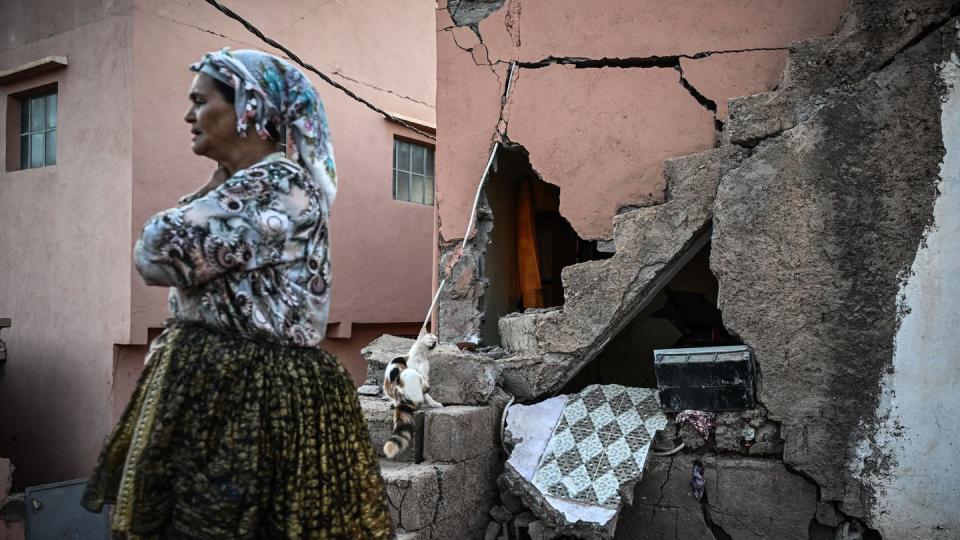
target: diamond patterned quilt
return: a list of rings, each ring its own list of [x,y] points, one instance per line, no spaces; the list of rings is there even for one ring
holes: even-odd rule
[[[618,506],[620,486],[641,477],[653,436],[666,425],[666,419],[660,410],[655,389],[626,387],[618,385],[590,385],[579,393],[569,396],[533,476],[533,484],[546,495],[591,505]]]

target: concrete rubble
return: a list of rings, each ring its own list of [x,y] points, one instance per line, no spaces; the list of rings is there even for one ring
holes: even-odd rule
[[[463,352],[447,345],[432,383],[459,407],[418,414],[420,439],[403,462],[388,466],[393,491],[420,500],[430,485],[443,494],[443,478],[471,463],[487,472],[501,468],[499,415],[509,395],[520,403],[509,407],[503,442],[511,452],[495,485],[475,477],[487,503],[483,515],[470,513],[471,531],[484,538],[804,538],[952,538],[960,528],[955,512],[938,522],[899,523],[880,512],[884,481],[895,465],[877,437],[882,377],[891,371],[894,337],[904,314],[897,297],[933,217],[937,172],[944,154],[940,116],[944,87],[937,70],[956,54],[958,5],[937,0],[852,1],[833,37],[802,40],[780,50],[747,51],[756,62],[783,63],[781,79],[760,81],[776,90],[729,100],[738,90],[710,77],[729,57],[674,58],[722,130],[715,148],[663,162],[663,199],[636,197],[635,205],[613,217],[607,236],[602,225],[570,216],[582,237],[612,241],[612,258],[567,266],[563,271],[564,307],[512,314],[497,321],[505,353]],[[710,267],[719,282],[719,304],[725,328],[754,350],[760,372],[756,410],[718,413],[714,429],[706,434],[670,420],[652,445],[661,453],[683,442],[681,452],[650,457],[643,477],[615,508],[590,507],[543,495],[531,481],[566,398],[555,395],[641,311],[680,268],[710,241]],[[586,71],[561,65],[541,36],[518,40],[519,1],[455,5],[471,6],[440,29],[454,33],[476,61],[464,69],[487,70],[490,86],[502,88],[501,58],[520,59],[526,78],[512,104],[528,111],[504,120],[504,103],[481,103],[484,121],[461,141],[489,143],[494,128],[505,141],[522,144],[524,117],[536,104],[524,101],[523,88],[546,87]],[[441,249],[441,269],[454,284],[440,301],[440,326],[446,341],[478,341],[483,324],[484,250],[495,218],[485,204],[475,239],[456,265],[452,242]],[[467,516],[467,510],[446,508],[447,514],[401,515],[402,496],[396,517],[415,531],[434,531],[452,515]],[[368,360],[379,368],[402,343],[384,337],[369,348]],[[545,150],[526,148],[536,172],[551,182]],[[703,471],[704,496],[691,496],[693,468]],[[554,17],[550,11],[525,4],[523,17]],[[453,439],[457,446],[487,445],[464,454],[442,444]],[[635,58],[619,65],[627,71],[655,57]],[[596,52],[611,44],[601,40],[580,45]],[[377,375],[372,369],[366,392],[376,393]],[[495,426],[488,432],[476,431],[473,420]],[[481,159],[490,146],[462,150],[476,153]],[[456,201],[440,215],[457,215]],[[375,441],[386,431],[382,425],[373,430]]]

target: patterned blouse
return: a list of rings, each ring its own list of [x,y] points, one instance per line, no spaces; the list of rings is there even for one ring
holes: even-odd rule
[[[301,346],[318,346],[324,337],[328,315],[331,280],[327,223],[323,194],[301,167],[277,152],[252,166],[237,172],[225,182],[205,195],[186,204],[160,212],[148,221],[135,248],[136,267],[147,284],[171,286],[169,301],[171,312],[177,320],[195,322],[248,337]]]

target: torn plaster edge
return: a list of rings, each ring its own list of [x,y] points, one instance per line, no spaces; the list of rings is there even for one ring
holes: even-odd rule
[[[504,474],[513,494],[518,495],[536,515],[555,529],[572,534],[595,533],[611,536],[615,527],[619,509],[579,504],[544,494],[533,483],[533,476],[548,443],[553,430],[559,420],[567,400],[567,395],[559,395],[532,405],[515,404],[506,410],[506,430],[512,439],[518,441],[505,465]],[[510,425],[523,425],[523,433],[513,434]]]
[[[960,341],[951,330],[960,325],[960,316],[950,302],[960,298],[960,280],[956,271],[960,256],[955,240],[960,234],[960,59],[954,49],[949,59],[937,66],[945,93],[941,101],[941,129],[945,152],[937,179],[937,196],[933,208],[933,218],[919,242],[910,270],[903,275],[896,299],[899,319],[894,339],[892,365],[883,375],[875,426],[861,425],[860,434],[848,467],[852,475],[861,481],[865,489],[867,510],[871,523],[885,535],[932,534],[931,527],[956,533],[960,528],[960,520],[954,512],[958,497],[949,498],[960,478],[960,470],[955,463],[955,441],[944,441],[953,431],[940,429],[942,415],[951,416],[958,403],[931,402],[926,396],[931,392],[927,371],[939,374],[936,382],[947,393],[932,391],[932,395],[951,396],[949,388],[958,385],[956,351],[960,349]],[[922,433],[923,426],[938,426],[938,433]],[[921,489],[916,479],[926,477],[927,485]],[[938,474],[922,474],[932,468]]]

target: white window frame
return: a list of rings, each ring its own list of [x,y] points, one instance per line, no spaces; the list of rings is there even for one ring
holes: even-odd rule
[[[392,177],[393,195],[394,200],[432,206],[435,202],[435,170],[434,147],[415,141],[394,136]]]

